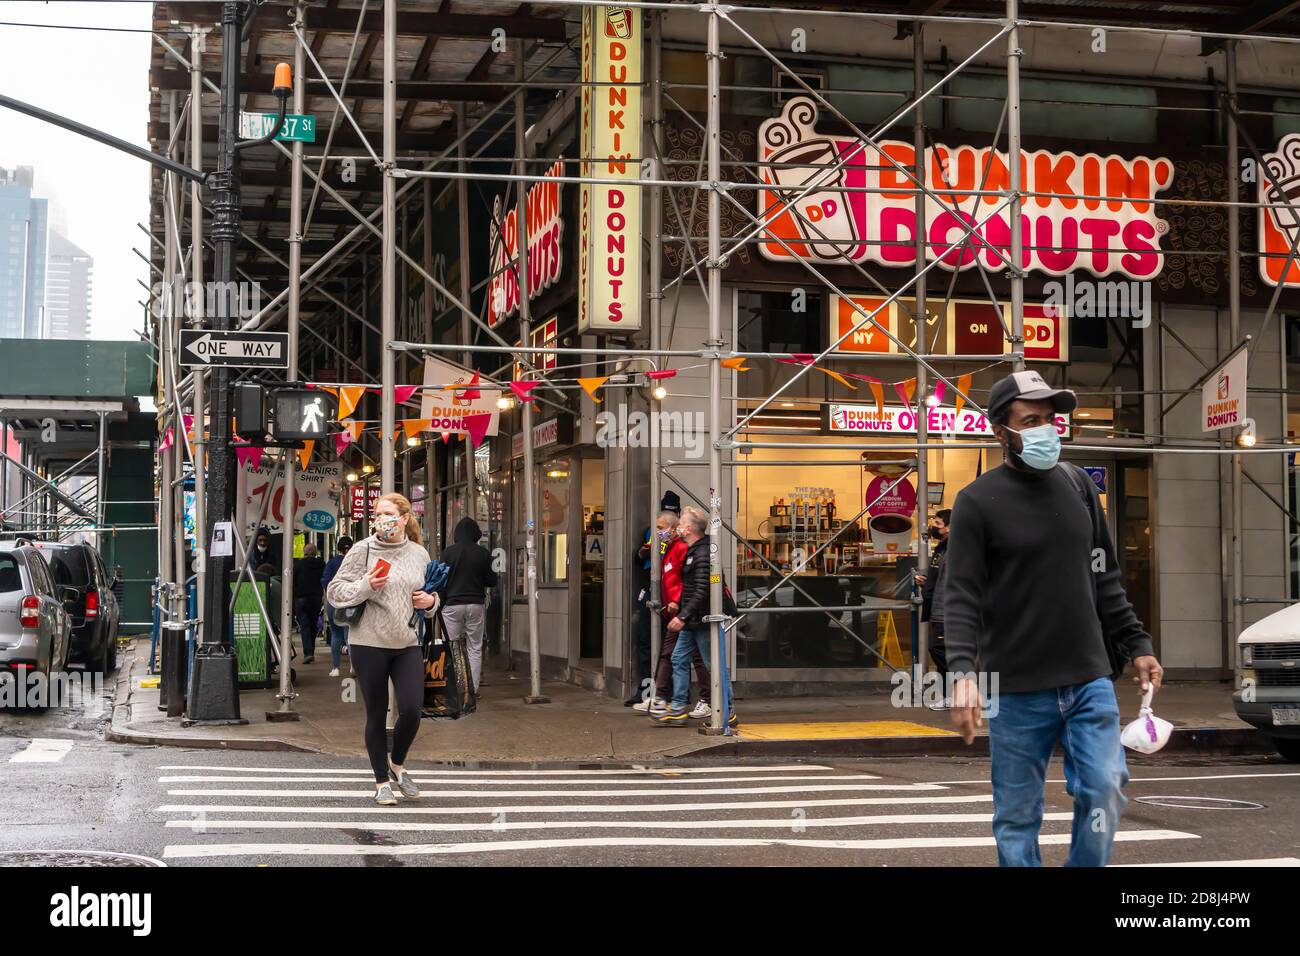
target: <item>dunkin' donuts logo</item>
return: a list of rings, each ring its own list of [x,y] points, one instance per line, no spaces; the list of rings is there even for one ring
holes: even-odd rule
[[[1292,133],[1282,138],[1275,153],[1264,153],[1267,174],[1259,176],[1258,189],[1259,202],[1269,205],[1258,218],[1258,241],[1260,253],[1260,270],[1262,278],[1271,285],[1300,286],[1300,262],[1288,260],[1291,248],[1298,243],[1300,235],[1300,134]]]
[[[855,138],[816,133],[817,105],[806,96],[789,99],[780,116],[767,120],[759,128],[759,156],[767,189],[759,189],[759,209],[768,228],[759,249],[771,261],[788,261],[793,257],[820,262],[873,262],[886,266],[909,267],[914,264],[916,219],[910,180],[890,160],[907,169],[914,168],[914,148],[906,142],[882,141],[879,149]],[[1098,276],[1120,273],[1135,279],[1147,279],[1159,273],[1164,262],[1160,243],[1169,225],[1155,215],[1155,196],[1172,184],[1174,167],[1169,159],[1028,151],[1022,153],[1022,191],[1046,195],[1024,197],[1021,210],[1027,269],[1061,276],[1083,268]],[[926,186],[944,201],[925,200],[926,257],[953,271],[975,268],[979,263],[995,271],[1005,268],[1010,246],[1009,210],[1000,211],[976,228],[971,241],[963,243],[962,223],[975,228],[1003,199],[997,195],[971,195],[975,191],[996,192],[1010,189],[1006,155],[993,149],[939,144],[925,152]],[[1107,197],[1103,199],[1056,198],[1063,195]]]

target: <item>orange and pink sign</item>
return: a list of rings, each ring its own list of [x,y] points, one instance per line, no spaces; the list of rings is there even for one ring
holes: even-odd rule
[[[767,189],[759,189],[759,211],[767,227],[758,249],[770,261],[852,262],[911,268],[915,262],[916,213],[911,181],[899,167],[914,169],[915,153],[912,144],[882,140],[877,148],[855,137],[817,133],[818,107],[809,97],[794,97],[786,103],[780,116],[765,121],[759,128],[759,157]],[[1173,183],[1174,165],[1171,159],[1025,150],[1021,158],[1022,192],[1021,213],[1024,269],[1059,276],[1083,269],[1097,276],[1121,274],[1137,280],[1152,279],[1163,267],[1162,241],[1169,224],[1155,215],[1156,196]],[[1011,245],[1009,209],[995,211],[1010,183],[1007,155],[989,148],[937,145],[925,151],[926,186],[944,202],[926,196],[923,226],[927,261],[941,260],[941,268],[958,271],[982,267],[995,271],[1006,269]],[[971,240],[963,242],[963,226],[975,228]]]

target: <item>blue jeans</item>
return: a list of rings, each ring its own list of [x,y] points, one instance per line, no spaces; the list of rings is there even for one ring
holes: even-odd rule
[[[999,694],[997,715],[989,720],[989,739],[994,810],[993,828],[1000,866],[1042,866],[1039,838],[1043,812],[1046,771],[1055,742],[1062,741],[1067,791],[1074,799],[1074,818],[1067,866],[1105,866],[1109,860],[1125,800],[1122,790],[1129,778],[1120,735],[1120,714],[1112,682],[1106,677],[1088,682],[1044,691]]]
[[[710,631],[707,626],[696,629],[682,629],[679,633],[671,658],[673,678],[672,706],[676,708],[685,707],[689,700],[689,693],[691,662],[694,652],[698,650],[706,667],[711,669],[710,654]]]
[[[347,640],[347,629],[334,623],[332,606],[326,603],[325,607],[327,623],[329,633],[332,667],[337,670],[341,665],[341,657],[342,649]]]

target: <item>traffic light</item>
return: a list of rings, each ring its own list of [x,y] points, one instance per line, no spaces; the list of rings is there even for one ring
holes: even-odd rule
[[[260,384],[240,382],[233,386],[233,410],[235,421],[235,434],[249,441],[258,442],[264,440],[267,430],[266,388]]]
[[[329,434],[329,424],[335,415],[333,399],[329,393],[317,390],[291,388],[278,390],[273,393],[273,411],[271,425],[271,435],[276,442],[320,441]]]

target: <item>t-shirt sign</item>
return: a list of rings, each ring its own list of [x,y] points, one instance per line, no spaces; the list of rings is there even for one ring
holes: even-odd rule
[[[881,514],[896,514],[909,515],[915,512],[917,503],[917,494],[914,486],[906,479],[900,480],[881,475],[875,478],[868,487],[864,504],[870,506],[870,514],[874,516]],[[899,481],[897,485],[881,497],[882,493],[895,481]]]

